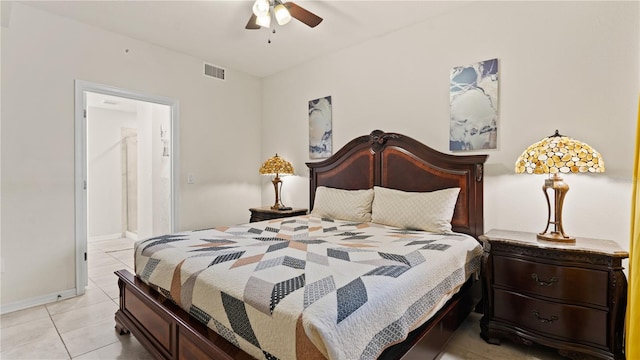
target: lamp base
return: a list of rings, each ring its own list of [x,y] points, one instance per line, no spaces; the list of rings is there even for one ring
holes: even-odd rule
[[[292,210],[292,207],[288,207],[283,205],[275,204],[277,205],[270,206],[271,210],[281,211]]]
[[[576,239],[568,236],[565,234],[562,222],[562,210],[564,198],[569,189],[569,187],[557,173],[550,178],[546,179],[542,189],[545,195],[548,211],[547,225],[542,233],[537,234],[537,239],[554,242],[571,243],[575,243]],[[552,209],[548,193],[547,192],[550,188],[554,194],[554,221],[551,220]],[[548,232],[550,224],[554,224],[553,231]]]
[[[575,243],[576,239],[571,237],[565,236],[562,233],[553,231],[555,232],[545,233],[541,233],[537,234],[537,239],[541,240],[557,242],[570,243]]]

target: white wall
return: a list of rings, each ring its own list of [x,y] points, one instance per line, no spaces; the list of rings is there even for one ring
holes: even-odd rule
[[[103,238],[122,233],[122,199],[120,195],[122,191],[122,167],[121,127],[137,128],[136,113],[118,111],[94,107],[88,107],[87,112],[89,121],[87,128],[87,141],[88,181],[87,200],[88,214],[87,221],[89,238]]]
[[[168,130],[171,110],[169,106],[143,102],[137,102],[137,117],[139,126],[138,139],[138,225],[137,234],[139,239],[165,234],[170,231],[170,158],[162,156],[161,124]],[[170,138],[169,131],[166,138]]]
[[[140,239],[150,237],[153,233],[153,187],[154,183],[153,178],[153,127],[152,104],[144,102],[137,102],[138,132],[138,142],[137,151],[138,155],[137,168],[137,234]]]
[[[248,208],[260,203],[261,182],[257,171],[263,159],[260,155],[261,79],[228,69],[226,82],[202,76],[204,59],[198,59],[40,11],[22,3],[13,3],[10,19],[1,34],[1,104],[2,129],[1,228],[3,266],[1,303],[3,311],[52,300],[61,292],[69,293],[75,286],[74,159],[74,83],[77,79],[179,100],[180,115],[179,144],[180,181],[179,226],[182,230],[248,221]],[[186,185],[186,173],[195,174],[195,184]]]
[[[639,2],[489,2],[481,1],[453,12],[268,77],[263,82],[263,134],[262,159],[276,152],[293,163],[299,176],[284,178],[283,200],[290,206],[308,207],[308,185],[305,162],[309,161],[307,101],[328,95],[332,95],[334,151],[356,136],[367,134],[376,129],[406,134],[443,152],[448,152],[449,116],[449,74],[450,68],[498,57],[500,69],[498,149],[481,152],[489,154],[485,174],[485,229],[498,228],[538,232],[544,229],[546,218],[546,202],[541,189],[545,176],[513,175],[514,161],[527,146],[559,129],[563,133],[590,144],[603,154],[607,168],[606,174],[590,176],[570,175],[564,177],[571,188],[565,200],[564,215],[565,230],[571,235],[612,239],[628,250],[632,175],[639,88],[640,45]],[[269,182],[263,181],[262,204],[270,204],[274,196]]]
[[[171,165],[170,157],[172,153],[170,148],[168,157],[163,156],[163,150],[164,144],[160,134],[163,129],[167,141],[171,138],[170,129],[171,107],[164,105],[155,104],[152,109],[152,116],[153,126],[152,133],[153,149],[151,155],[153,167],[152,171],[153,191],[152,197],[153,201],[152,207],[153,213],[152,222],[153,236],[169,233],[171,229],[170,197],[171,173],[170,175]]]

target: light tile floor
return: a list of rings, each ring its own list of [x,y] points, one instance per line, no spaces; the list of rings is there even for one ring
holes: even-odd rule
[[[117,309],[119,291],[114,270],[127,269],[133,273],[133,241],[126,239],[114,239],[88,243],[88,266],[89,284],[84,295],[3,315],[0,319],[0,334],[1,340],[0,359],[22,359],[26,360],[55,359],[152,359],[135,338],[129,335],[119,336],[115,330],[114,314]]]
[[[3,315],[0,319],[0,359],[22,359],[27,360],[50,359],[120,359],[143,360],[152,358],[132,335],[118,336],[114,328],[114,314],[117,309],[118,289],[116,277],[113,272],[120,269],[127,269],[133,273],[133,241],[126,239],[116,239],[88,243],[89,283],[85,295]],[[456,332],[443,352],[438,356],[438,360],[491,360],[500,359],[529,360],[549,360],[562,359],[554,350],[536,346],[528,347],[506,342],[499,346],[487,344],[479,337],[479,328],[480,314],[472,313]],[[404,360],[419,359],[421,354],[419,345]]]

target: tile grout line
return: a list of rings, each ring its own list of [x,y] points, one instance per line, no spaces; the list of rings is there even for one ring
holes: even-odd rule
[[[68,299],[58,300],[45,304],[41,305],[45,313],[39,319],[35,318],[24,322],[20,322],[10,326],[5,329],[0,329],[2,331],[12,327],[22,325],[32,321],[41,321],[48,318],[55,331],[60,343],[64,347],[65,355],[59,354],[68,359],[73,359],[112,345],[116,342],[96,347],[87,351],[72,357],[67,343],[62,336],[59,326],[53,318],[55,316],[67,312],[76,311],[75,304],[69,308],[61,312],[54,312],[54,305]],[[90,246],[96,254],[101,254],[109,256],[117,266],[119,268],[131,268],[125,261],[127,261],[123,256],[117,257],[118,253],[133,252],[133,247],[128,244],[122,244],[119,248],[111,250],[106,250],[94,244],[90,244]],[[106,284],[100,285],[93,279],[96,277],[112,275],[115,282],[116,276],[110,271],[103,273],[95,273],[88,277],[89,285],[105,297],[105,302],[110,301],[118,306],[118,301],[110,296]],[[11,347],[2,349],[3,353],[10,351]],[[91,268],[91,263],[87,263],[89,271]],[[28,356],[23,359],[31,359]],[[88,306],[95,305],[90,303]]]
[[[72,359],[71,355],[67,346],[67,345],[62,337],[57,325],[56,324],[47,306],[45,304],[45,309],[47,312],[49,316],[49,318],[53,325],[59,338],[67,353],[68,357],[68,359]],[[54,302],[57,303],[58,301]]]
[[[52,318],[48,308],[45,307],[58,334],[68,355],[70,360],[75,359],[72,357],[66,344],[62,338],[60,333],[56,325],[54,320]],[[99,285],[94,281],[93,277],[88,276],[89,281],[91,281],[97,289],[99,289],[109,300],[113,302],[113,300],[105,290]],[[74,358],[77,358],[84,355],[112,345],[113,344],[107,344],[87,351],[81,354],[79,354]],[[108,255],[120,263],[123,262],[119,259],[115,258],[106,251],[102,249],[98,248],[101,252]],[[74,310],[69,310],[72,311]]]

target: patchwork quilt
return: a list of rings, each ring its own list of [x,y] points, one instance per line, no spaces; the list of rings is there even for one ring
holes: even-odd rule
[[[138,241],[135,246],[135,264],[138,277],[232,343],[257,359],[375,359],[386,348],[405,339],[408,333],[428,320],[461,286],[469,278],[479,271],[482,249],[472,237],[461,234],[438,234],[400,229],[372,223],[357,223],[307,216],[301,216],[226,227],[178,233]]]

